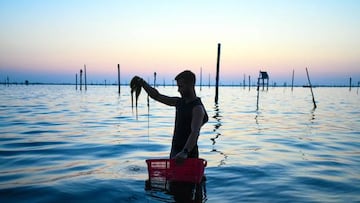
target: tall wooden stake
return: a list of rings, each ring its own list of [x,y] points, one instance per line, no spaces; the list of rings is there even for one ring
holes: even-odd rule
[[[210,76],[211,76],[209,73],[208,78],[208,85],[209,89],[211,85],[210,82],[211,84],[210,80]]]
[[[243,88],[245,91],[246,83],[246,75],[244,73],[243,84]]]
[[[156,86],[156,77],[157,73],[155,72],[154,72],[154,89]]]
[[[251,80],[251,76],[249,74],[248,79],[249,85],[248,83],[249,90],[250,92]]]
[[[215,103],[218,103],[218,93],[219,79],[219,75],[220,63],[220,59],[221,45],[222,44],[218,43],[217,56],[217,62],[216,77],[216,83],[215,98]]]
[[[349,91],[351,91],[352,85],[352,78],[350,76],[349,83]]]
[[[120,85],[121,87],[120,82],[120,66],[119,63],[117,67],[118,71],[118,92],[120,95]]]
[[[257,83],[257,110],[259,110],[259,99],[260,85],[260,78],[259,76]]]
[[[81,68],[80,70],[80,90],[82,90],[82,76],[83,72]]]
[[[76,91],[77,89],[78,79],[77,74],[76,72]]]
[[[306,70],[308,81],[310,88],[312,96],[313,103],[314,105],[314,109],[318,108],[317,107],[314,96],[313,92],[312,87],[309,76],[308,70],[306,67]]]

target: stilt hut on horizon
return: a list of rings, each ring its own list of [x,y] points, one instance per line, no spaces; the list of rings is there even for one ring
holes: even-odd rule
[[[269,76],[267,72],[265,71],[260,71],[259,74],[258,82],[260,82],[260,80],[262,80],[262,84],[261,82],[262,86],[262,87],[264,91],[265,83],[268,91],[269,80]],[[266,84],[265,82],[266,79]]]

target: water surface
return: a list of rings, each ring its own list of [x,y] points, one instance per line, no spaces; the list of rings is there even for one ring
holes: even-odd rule
[[[116,86],[89,86],[87,91],[76,91],[73,86],[50,85],[24,86],[0,86],[0,202],[123,202],[174,202],[174,196],[164,191],[152,190],[145,190],[147,175],[146,159],[159,158],[166,158],[169,154],[175,112],[173,108],[150,100],[150,111],[147,107],[146,96],[143,92],[139,99],[138,120],[132,111],[129,88],[124,86],[118,95]],[[259,109],[256,108],[256,88],[250,90],[239,87],[221,87],[218,105],[214,103],[214,88],[203,87],[201,92],[197,86],[197,93],[201,97],[210,117],[209,122],[203,127],[199,141],[200,156],[209,162],[205,172],[207,179],[204,186],[203,202],[360,202],[360,97],[355,90],[350,91],[346,88],[315,88],[314,92],[318,108],[313,109],[310,90],[305,88],[271,88],[267,91],[260,91]],[[176,87],[159,87],[160,92],[174,96],[178,95]]]

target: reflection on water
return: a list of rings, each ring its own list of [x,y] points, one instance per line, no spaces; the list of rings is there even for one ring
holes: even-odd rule
[[[159,200],[162,202],[175,202],[197,203],[206,202],[207,198],[206,193],[206,180],[204,180],[200,183],[196,184],[197,183],[183,182],[169,181],[165,181],[160,183],[158,182],[155,183],[148,180],[145,183],[145,189],[147,192],[147,194],[151,200]]]
[[[149,113],[146,104],[146,94],[142,94],[139,99],[138,120],[132,115],[129,86],[118,96],[117,87],[91,86],[86,92],[75,91],[72,86],[20,86],[0,87],[0,202],[174,202],[179,193],[170,190],[144,190],[144,182],[148,177],[145,159],[167,158],[170,151],[174,120],[174,109],[150,100],[151,108]],[[234,87],[222,87],[219,105],[214,105],[212,88],[204,88],[199,93],[205,106],[210,116],[209,122],[203,126],[199,142],[201,157],[207,160],[208,164],[205,171],[207,185],[200,190],[185,185],[174,185],[175,191],[187,191],[187,199],[198,191],[202,191],[202,201],[218,202],[360,202],[360,152],[360,98],[356,91],[349,92],[346,88],[315,88],[318,106],[315,110],[311,110],[313,105],[309,99],[308,89],[294,88],[294,92],[286,91],[282,88],[273,88],[260,96],[259,110],[255,111],[256,91],[249,91]],[[159,87],[160,92],[172,96],[176,90],[172,87]]]
[[[215,113],[213,117],[215,120],[215,122],[213,132],[216,133],[215,137],[210,139],[213,141],[212,145],[213,147],[211,152],[214,152],[219,154],[223,156],[224,158],[220,160],[218,167],[219,166],[227,164],[225,162],[226,158],[227,160],[227,155],[223,152],[217,149],[216,148],[216,140],[222,135],[219,130],[222,125],[221,118],[222,120],[222,116],[220,115],[220,111],[219,104],[217,103],[215,103],[214,108],[214,113]]]
[[[315,112],[316,108],[313,108],[310,112],[310,120],[312,124],[315,119]]]
[[[220,115],[220,111],[218,103],[216,103],[214,107],[215,116],[211,116],[215,119],[216,123],[215,121],[213,132],[216,133],[215,137],[210,139],[212,140],[213,143],[211,144],[214,145],[216,144],[216,139],[218,139],[221,134],[219,131],[219,129],[222,125],[221,120],[222,116]]]

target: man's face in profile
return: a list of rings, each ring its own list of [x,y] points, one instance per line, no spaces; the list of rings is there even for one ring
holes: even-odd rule
[[[192,86],[192,85],[182,79],[178,79],[180,80],[177,80],[178,92],[180,93],[181,97],[187,97],[191,94]]]

